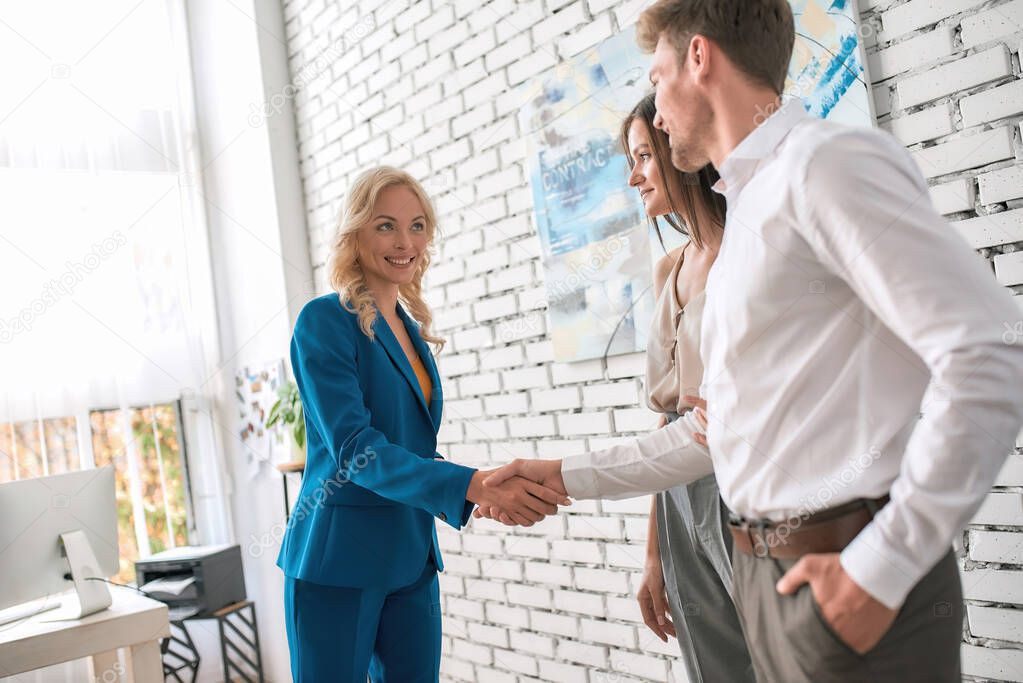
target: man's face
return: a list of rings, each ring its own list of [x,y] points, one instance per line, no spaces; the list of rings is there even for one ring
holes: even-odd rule
[[[705,95],[697,85],[694,71],[700,68],[691,57],[680,63],[676,49],[666,38],[661,37],[656,45],[650,72],[650,79],[655,87],[655,106],[657,111],[654,126],[668,133],[672,155],[672,163],[679,171],[696,172],[709,162],[707,150],[713,116]]]

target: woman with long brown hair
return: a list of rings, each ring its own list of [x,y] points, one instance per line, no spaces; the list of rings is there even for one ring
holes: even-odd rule
[[[656,113],[653,94],[642,99],[623,122],[620,135],[631,170],[629,184],[640,192],[647,216],[660,234],[659,218],[688,238],[685,245],[667,253],[656,263],[654,288],[657,296],[647,350],[646,390],[648,407],[662,413],[661,426],[695,408],[704,370],[699,353],[703,298],[708,275],[720,247],[725,221],[725,199],[712,189],[719,176],[710,165],[691,175],[673,168],[667,135],[653,126]],[[654,496],[651,507],[645,569],[638,596],[645,623],[661,640],[676,635],[691,682],[754,680],[750,658],[731,596],[731,536],[727,529],[728,511],[721,500],[713,473],[690,484],[677,486]]]

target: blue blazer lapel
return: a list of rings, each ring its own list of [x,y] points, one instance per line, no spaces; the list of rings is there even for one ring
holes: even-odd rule
[[[428,409],[429,414],[434,426],[435,430],[439,428],[443,402],[441,384],[437,367],[432,354],[428,346],[421,336],[418,324],[411,319],[400,305],[398,310],[411,339],[429,375],[432,387],[431,394],[431,399]],[[417,379],[416,388],[421,391]]]
[[[439,424],[439,415],[435,418],[431,407],[427,405],[417,378],[402,347],[382,315],[378,314],[373,326],[376,337],[379,341],[391,360],[407,381],[419,404],[427,414],[436,429]],[[438,388],[439,384],[435,378],[436,370],[433,366],[432,357],[421,338],[415,325],[399,305],[397,310],[421,359],[431,375],[435,397],[439,396]]]

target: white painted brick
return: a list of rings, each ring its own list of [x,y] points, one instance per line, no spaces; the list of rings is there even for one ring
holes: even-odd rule
[[[616,382],[585,385],[582,389],[584,407],[589,408],[620,406],[631,406],[636,404],[639,400],[637,385],[635,381]]]
[[[601,569],[578,567],[575,572],[576,588],[597,592],[616,593],[620,594],[630,592],[628,574],[607,569]]]
[[[465,329],[455,332],[453,340],[455,349],[459,351],[474,350],[484,347],[492,346],[493,342],[493,336],[492,329],[488,327],[476,327],[474,328]]]
[[[487,294],[487,287],[486,280],[481,277],[469,279],[464,279],[448,287],[449,292],[447,296],[449,304],[460,304],[464,302],[477,300],[483,297]]]
[[[875,116],[880,117],[890,114],[893,104],[893,98],[892,89],[886,85],[871,88],[871,96],[874,102]]]
[[[585,361],[570,363],[553,363],[552,368],[552,378],[556,385],[596,380],[603,378],[603,367],[599,358]]]
[[[555,56],[549,51],[540,50],[521,58],[507,66],[507,73],[509,84],[514,86],[539,73],[554,66],[556,62]]]
[[[1023,0],[1013,0],[1013,1],[996,5],[992,8],[964,18],[961,24],[961,34],[963,46],[967,48],[976,46],[1020,32],[1023,28]]]
[[[506,545],[506,553],[510,555],[543,559],[549,558],[549,547],[547,541],[542,538],[533,538],[520,535],[517,535],[513,538],[509,539]]]
[[[509,419],[509,433],[512,437],[521,438],[552,436],[556,435],[557,433],[554,417],[550,415],[536,415]]]
[[[995,679],[1001,681],[1023,681],[1023,650],[991,647],[981,647],[964,643],[961,650],[962,666],[963,674],[983,679]]]
[[[468,396],[480,394],[495,393],[500,390],[500,382],[498,373],[484,373],[486,374],[471,375],[459,378],[458,383],[460,393],[464,396]]]
[[[502,44],[516,35],[528,33],[529,28],[545,18],[546,14],[539,0],[534,0],[527,2],[518,3],[514,12],[510,13],[496,24],[498,44]]]
[[[551,542],[551,558],[556,560],[583,563],[600,563],[604,560],[601,551],[601,545],[592,541],[568,540],[556,540]]]
[[[994,121],[1023,113],[1023,80],[1017,80],[1007,84],[964,98],[960,101],[960,109],[962,113],[963,125],[968,127]]]
[[[645,408],[636,408],[632,409],[625,409],[615,410],[613,414],[615,432],[641,432],[643,433],[655,430],[658,426],[658,422],[660,418],[659,414]]]
[[[604,600],[602,596],[597,594],[563,590],[555,590],[553,596],[553,604],[558,611],[586,614],[596,616],[601,616],[605,613]]]
[[[975,636],[1008,641],[1023,641],[1023,610],[1008,609],[995,607],[988,607],[970,604],[966,606],[970,633]]]
[[[910,0],[881,14],[883,29],[878,37],[879,41],[887,41],[905,34],[936,23],[948,17],[981,4],[985,0]]]
[[[1012,158],[1014,154],[1011,128],[1002,127],[947,141],[929,148],[910,152],[925,177],[931,178]]]
[[[493,50],[490,50],[484,58],[486,67],[489,72],[494,72],[512,62],[527,54],[530,50],[530,39],[528,34],[520,34],[501,44]]]
[[[526,412],[528,408],[528,402],[527,395],[523,392],[519,392],[493,396],[489,396],[484,399],[485,410],[488,415],[500,415],[521,414]]]
[[[483,322],[512,315],[517,312],[516,297],[512,294],[502,296],[488,299],[479,302],[473,305],[474,315],[477,321]],[[476,257],[469,258],[470,265]]]
[[[1015,165],[1010,167],[983,174],[978,177],[980,200],[982,204],[990,204],[1023,197],[1023,166]]]
[[[969,559],[980,562],[994,562],[1014,564],[1023,564],[1023,533],[998,531],[970,530],[968,534],[969,540]]]
[[[1005,285],[1016,285],[1023,284],[1023,252],[1016,252],[998,255],[993,259],[995,268],[996,277],[1001,284]]]
[[[976,193],[974,185],[971,179],[958,179],[945,183],[934,185],[929,188],[929,194],[936,210],[943,215],[959,212],[971,211],[975,208]]]
[[[969,523],[976,524],[1007,526],[1013,525],[1018,526],[1023,525],[1023,494],[1015,493],[989,493],[985,498],[980,508]],[[1023,251],[1019,255],[1023,256]]]
[[[494,656],[495,660],[500,666],[506,670],[531,676],[536,675],[538,669],[535,656],[506,650],[494,650]],[[478,680],[491,680],[480,676]],[[490,671],[486,671],[484,675],[491,676]],[[483,674],[484,670],[479,670],[479,673]]]
[[[607,544],[606,549],[609,567],[618,567],[640,571],[644,568],[645,562],[645,549],[644,545],[632,544]],[[649,509],[649,502],[641,498],[643,512],[647,513]]]
[[[593,667],[602,668],[606,667],[607,663],[606,649],[600,646],[584,644],[585,643],[570,641],[560,641],[557,647],[557,659],[572,662],[583,664]]]
[[[645,8],[651,4],[650,0],[627,0],[618,5],[614,10],[615,19],[617,24],[620,28],[624,28],[636,22],[640,14]]]
[[[533,586],[520,584],[507,584],[507,590],[509,602],[513,604],[544,608],[550,608],[552,604],[551,593],[550,589]]]
[[[453,54],[455,63],[460,66],[467,64],[472,61],[487,54],[489,52],[494,49],[496,42],[495,36],[493,30],[486,30],[465,41],[454,49]]]
[[[578,618],[572,616],[556,614],[539,610],[530,610],[530,621],[532,630],[559,635],[571,638],[577,638],[579,634],[579,629]]]
[[[901,80],[896,86],[900,107],[905,108],[922,104],[956,92],[1012,75],[1012,66],[1007,49],[1002,44],[990,49]]]
[[[586,412],[566,415],[562,414],[557,416],[559,431],[562,435],[606,434],[611,432],[610,414],[606,412]]]
[[[548,372],[546,367],[530,367],[504,371],[502,374],[502,379],[504,387],[509,390],[531,389],[544,387],[548,387],[550,384]]]
[[[979,568],[961,573],[965,599],[992,602],[1023,604],[1023,571],[1015,570],[1003,570],[984,568]]]
[[[556,440],[544,440],[537,443],[537,447],[538,457],[548,459],[559,459],[573,455],[577,455],[586,451],[586,442],[582,439],[573,440],[563,439]],[[578,503],[573,506],[573,510],[578,509]]]
[[[951,54],[954,50],[954,26],[944,26],[893,45],[868,56],[868,67],[871,78],[875,83],[935,61]]]
[[[524,629],[529,627],[528,611],[524,608],[500,604],[488,603],[486,606],[486,611],[487,621],[495,623],[502,624],[519,629]]]
[[[614,32],[610,15],[604,14],[597,17],[591,22],[582,28],[572,32],[557,41],[558,52],[562,59],[568,59],[581,52],[594,46],[612,36]]]
[[[915,113],[894,118],[881,126],[890,132],[904,145],[909,145],[923,141],[930,140],[953,133],[955,129],[952,117],[952,105],[950,101]]]
[[[453,417],[460,419],[471,419],[483,416],[483,402],[478,398],[468,398],[470,399],[452,400],[445,401],[444,409]]]
[[[590,619],[580,619],[582,640],[618,647],[629,648],[636,648],[636,631],[635,626],[618,624]]]
[[[541,313],[532,312],[527,315],[499,321],[495,327],[495,334],[497,343],[508,343],[520,341],[533,337],[545,337],[547,330],[546,319]],[[517,310],[523,310],[520,304]]]
[[[556,36],[570,31],[586,21],[585,9],[582,0],[577,1],[553,15],[536,24],[532,28],[533,39],[536,46],[549,42]]]
[[[588,670],[584,667],[547,660],[539,660],[539,675],[542,680],[547,681],[556,681],[559,683],[586,683],[590,680]]]
[[[1023,208],[1011,211],[1001,212],[957,222],[952,224],[964,237],[973,249],[977,249],[1017,242],[1023,242]]]
[[[525,577],[526,581],[537,584],[541,584],[553,587],[569,587],[573,585],[573,580],[572,571],[570,567],[562,565],[558,565],[547,563],[525,562]]]
[[[469,354],[462,354],[443,356],[438,364],[441,369],[441,373],[446,377],[456,377],[461,374],[478,371],[480,368],[480,363],[476,354],[471,353]]]
[[[648,515],[650,508],[650,496],[641,496],[619,500],[604,500],[600,501],[600,505],[602,513],[607,514],[631,514]]]
[[[623,650],[612,649],[609,654],[611,664],[617,671],[626,672],[631,676],[652,681],[668,681],[668,665],[665,660],[644,654],[637,654]],[[645,642],[643,642],[640,649],[645,650]],[[607,680],[614,680],[610,675]]]
[[[622,520],[614,517],[595,517],[579,515],[569,515],[568,520],[568,533],[571,538],[592,538],[608,540],[621,540],[623,537]]]

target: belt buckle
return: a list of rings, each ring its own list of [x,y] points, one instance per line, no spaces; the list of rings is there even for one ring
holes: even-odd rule
[[[758,523],[754,524],[747,522],[746,527],[747,535],[750,541],[753,556],[761,559],[770,557],[770,550],[766,541],[764,530],[766,527],[766,522],[761,519]],[[752,530],[757,525],[760,531],[760,544],[757,543],[753,535]]]

